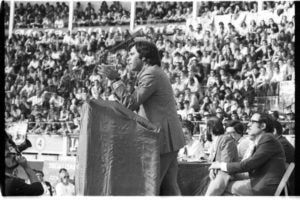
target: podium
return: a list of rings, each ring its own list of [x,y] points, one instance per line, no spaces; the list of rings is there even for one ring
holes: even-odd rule
[[[157,195],[159,191],[159,143],[158,139],[159,129],[148,121],[116,102],[95,100],[91,100],[83,104],[82,110],[81,125],[76,165],[75,180],[76,195],[93,196],[119,195],[123,196],[132,195]]]

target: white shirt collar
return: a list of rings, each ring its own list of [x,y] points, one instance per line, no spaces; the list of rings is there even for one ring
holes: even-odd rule
[[[254,143],[256,147],[258,144],[258,142],[262,136],[262,134],[265,134],[263,132],[261,133],[255,138]]]

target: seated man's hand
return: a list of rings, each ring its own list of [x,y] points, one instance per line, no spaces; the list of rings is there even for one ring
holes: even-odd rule
[[[215,179],[215,178],[217,174],[217,170],[213,169],[210,169],[209,174],[209,176],[211,180]]]
[[[221,169],[221,164],[218,162],[213,162],[209,168],[209,170],[216,169]]]

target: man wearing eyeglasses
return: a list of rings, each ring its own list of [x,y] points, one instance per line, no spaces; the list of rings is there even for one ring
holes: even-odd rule
[[[68,171],[64,168],[61,168],[59,172],[60,182],[56,185],[55,189],[56,191],[56,195],[59,196],[74,196],[75,194],[75,186],[70,182],[69,175]]]
[[[235,179],[230,181],[226,189],[226,193],[237,195],[249,196],[256,195],[262,196],[265,195],[274,195],[275,192],[285,171],[285,157],[282,145],[277,141],[273,134],[273,123],[272,119],[269,115],[262,113],[254,113],[251,118],[247,130],[249,137],[255,144],[251,156],[239,162],[234,162],[224,163],[216,162],[212,163],[210,169],[219,169],[231,175],[234,175],[238,173],[248,172],[250,177],[241,180]]]
[[[42,184],[39,181],[34,171],[30,167],[27,162],[26,158],[23,157],[20,153],[13,141],[7,137],[5,143],[5,178],[4,193],[3,191],[4,196],[35,196],[42,195],[44,191]],[[13,175],[14,170],[20,165],[23,168],[29,179],[30,180],[30,184],[25,183],[25,180],[19,178]]]

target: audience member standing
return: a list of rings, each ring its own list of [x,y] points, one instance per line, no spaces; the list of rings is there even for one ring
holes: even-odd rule
[[[69,175],[68,171],[65,169],[63,168],[59,170],[59,175],[60,181],[55,187],[56,195],[59,196],[74,196],[75,194],[75,186],[70,182]]]

